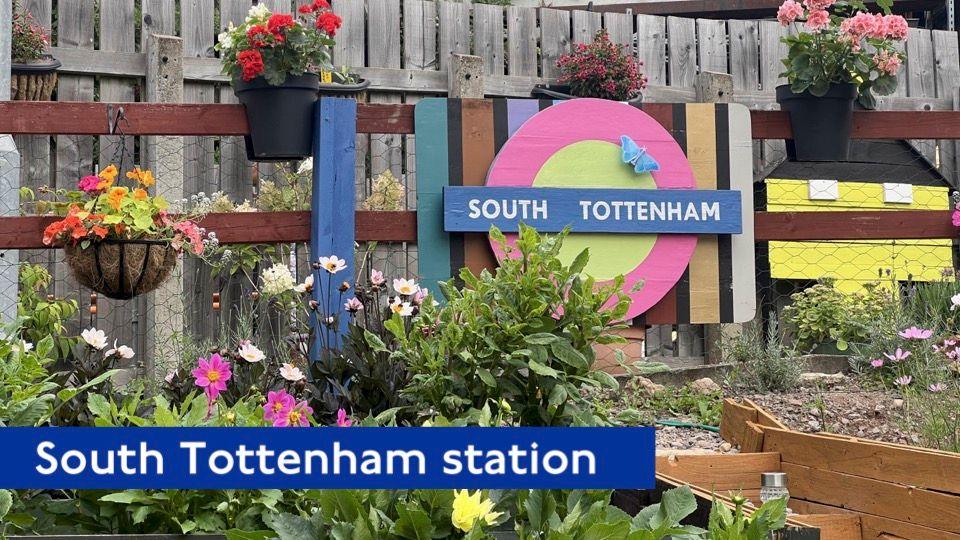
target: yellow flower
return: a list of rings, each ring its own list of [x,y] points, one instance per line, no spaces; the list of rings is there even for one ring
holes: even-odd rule
[[[124,187],[115,187],[110,190],[108,197],[108,202],[111,207],[115,210],[119,210],[123,199],[128,193],[128,188]]]
[[[133,198],[137,200],[145,200],[148,196],[148,194],[146,190],[139,188],[138,188],[133,191]]]
[[[466,490],[455,491],[451,521],[454,526],[464,532],[470,532],[477,522],[481,521],[488,525],[493,525],[502,513],[492,511],[494,504],[491,500],[482,498],[481,491],[477,491],[472,495]]]
[[[155,180],[151,170],[143,170],[139,167],[135,167],[134,170],[127,172],[126,177],[137,181],[141,185],[145,187],[149,187],[153,185]]]

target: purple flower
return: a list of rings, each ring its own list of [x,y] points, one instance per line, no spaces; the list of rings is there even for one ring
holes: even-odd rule
[[[881,359],[875,359],[870,362],[871,366],[875,368],[879,368],[883,366],[885,362]]]
[[[904,386],[909,385],[912,381],[912,377],[908,375],[904,375],[894,380],[894,384],[895,384],[899,386]]]
[[[893,354],[884,353],[885,357],[894,362],[899,362],[904,360],[910,357],[912,353],[908,351],[904,351],[900,348],[897,348]]]
[[[352,424],[352,420],[348,416],[344,409],[340,408],[337,414],[337,427],[350,427]]]
[[[903,338],[908,339],[921,340],[930,338],[934,332],[932,330],[924,329],[919,328],[915,326],[913,326],[902,331],[898,335]]]

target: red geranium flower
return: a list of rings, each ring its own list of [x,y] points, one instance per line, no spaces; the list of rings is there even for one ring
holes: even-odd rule
[[[308,4],[307,5],[303,5],[299,6],[298,11],[299,13],[304,14],[309,14],[313,13],[314,9],[312,5]]]
[[[331,37],[335,36],[336,32],[340,27],[342,23],[342,18],[330,11],[325,11],[318,16],[316,23],[316,27],[326,33]]]
[[[314,0],[312,7],[315,12],[322,9],[329,9],[330,7],[328,0]]]
[[[242,77],[244,81],[250,81],[256,78],[264,69],[263,59],[259,51],[253,49],[242,51],[237,54],[237,61],[242,69]]]
[[[270,33],[274,35],[279,41],[283,41],[285,29],[294,27],[296,23],[290,14],[272,14],[268,21],[267,27]]]
[[[267,39],[271,34],[267,27],[260,25],[253,25],[248,29],[247,34],[248,40],[251,46],[257,48],[264,47],[268,45]]]

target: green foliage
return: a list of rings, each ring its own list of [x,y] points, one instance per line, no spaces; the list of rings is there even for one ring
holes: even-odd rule
[[[802,369],[796,350],[784,346],[775,316],[770,320],[766,336],[764,336],[761,324],[746,324],[740,333],[732,337],[724,336],[721,345],[724,357],[734,364],[727,382],[732,386],[754,392],[786,392],[797,386]]]
[[[34,350],[26,351],[19,339],[14,342],[4,339],[0,340],[0,426],[32,426],[41,424],[49,418],[57,399],[55,394],[59,386],[48,373],[46,367],[50,361],[49,357],[55,340],[49,336],[38,342]]]
[[[78,315],[78,305],[75,299],[59,299],[47,294],[52,279],[50,274],[42,265],[22,264],[19,269],[20,292],[18,296],[17,313],[20,324],[20,336],[28,343],[36,343],[46,337],[51,337],[54,346],[49,349],[49,357],[53,360],[65,359],[80,339],[75,336],[67,336],[65,323]]]
[[[711,426],[719,426],[722,411],[723,397],[722,392],[704,393],[692,387],[688,384],[681,387],[667,387],[651,394],[641,391],[634,393],[637,397],[638,402],[630,405],[637,409],[644,410],[653,410],[660,416],[667,414],[684,418],[688,418],[695,423]]]
[[[801,349],[810,350],[823,343],[835,342],[838,349],[842,351],[847,350],[850,342],[862,342],[869,334],[869,327],[891,303],[892,297],[888,291],[878,286],[869,286],[864,293],[844,293],[835,288],[831,282],[825,281],[791,295],[791,304],[783,310],[784,319],[795,333],[797,344]]]
[[[781,498],[767,501],[749,517],[744,514],[743,509],[746,498],[739,496],[734,498],[735,509],[731,511],[727,506],[717,501],[712,505],[709,521],[709,539],[714,540],[766,540],[771,532],[785,527],[787,498]]]
[[[521,540],[600,539],[657,540],[668,537],[679,538],[699,538],[704,531],[696,527],[679,523],[697,508],[696,499],[689,487],[684,486],[664,492],[660,503],[648,506],[632,517],[610,503],[611,492],[570,491],[563,500],[557,497],[563,495],[543,490],[520,492],[517,498],[518,516],[516,529]]]
[[[461,272],[462,289],[453,280],[441,286],[448,305],[436,309],[425,302],[419,318],[409,331],[397,325],[388,326],[398,339],[399,351],[413,378],[403,391],[419,411],[429,411],[443,419],[473,423],[480,419],[496,418],[495,423],[518,423],[525,426],[594,425],[607,422],[596,415],[592,403],[580,396],[582,386],[618,388],[617,380],[603,372],[593,371],[594,344],[623,341],[607,333],[625,313],[630,300],[622,290],[622,275],[609,286],[598,287],[593,279],[580,274],[589,260],[586,249],[568,266],[559,259],[559,251],[566,233],[545,237],[522,225],[515,246],[507,245],[501,232],[495,229],[490,232],[508,254],[494,274],[484,271],[478,276],[466,269]]]

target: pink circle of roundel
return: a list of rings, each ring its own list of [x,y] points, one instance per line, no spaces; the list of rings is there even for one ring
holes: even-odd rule
[[[694,189],[695,182],[691,168],[683,151],[667,130],[651,117],[639,109],[628,104],[598,99],[577,99],[558,103],[539,112],[527,120],[507,141],[497,155],[488,173],[486,186],[530,187],[540,170],[551,156],[571,144],[589,140],[604,141],[619,145],[621,135],[628,135],[659,162],[661,169],[652,175],[658,189]],[[664,297],[682,276],[693,254],[697,240],[696,235],[660,234],[648,255],[631,271],[625,275],[624,291],[631,296],[632,302],[626,318],[633,318],[647,311]],[[490,242],[499,260],[505,255],[494,242]],[[630,293],[635,284],[642,281],[644,286],[638,291]]]

